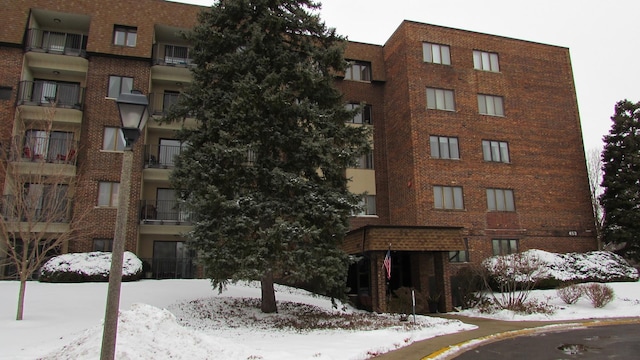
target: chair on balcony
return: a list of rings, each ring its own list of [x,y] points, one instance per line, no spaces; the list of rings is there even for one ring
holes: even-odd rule
[[[56,158],[56,159],[58,162],[71,163],[74,161],[75,153],[76,155],[76,150],[71,148],[67,154],[58,154]]]

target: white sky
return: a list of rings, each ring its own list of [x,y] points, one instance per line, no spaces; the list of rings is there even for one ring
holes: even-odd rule
[[[378,0],[322,0],[321,17],[328,27],[333,27],[348,40],[383,45],[403,20],[409,20],[554,45],[570,48],[571,57],[586,150],[602,146],[602,137],[609,132],[615,103],[623,98],[635,102],[640,101],[639,87],[640,77],[640,46],[637,41],[640,30],[637,17],[640,12],[640,0],[549,0],[524,1],[508,0],[395,0],[391,2]],[[209,6],[214,0],[175,0],[173,1]]]

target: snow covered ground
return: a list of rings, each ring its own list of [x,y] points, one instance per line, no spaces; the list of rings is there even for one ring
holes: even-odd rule
[[[252,305],[260,295],[259,284],[234,285],[220,295],[212,289],[208,280],[145,280],[137,282],[123,283],[117,353],[119,359],[302,359],[362,359],[437,335],[471,329],[473,325],[418,315],[418,327],[406,328],[393,317],[383,317],[378,321],[384,324],[386,319],[393,325],[383,329],[371,330],[328,329],[324,330],[297,331],[287,327],[277,329]],[[13,281],[0,281],[0,337],[2,344],[0,359],[98,359],[102,333],[101,322],[104,312],[107,283],[55,284],[28,282],[24,321],[14,321],[18,283]],[[503,311],[490,315],[467,310],[464,315],[490,317],[509,320],[552,320],[618,317],[640,317],[640,283],[612,283],[617,298],[602,309],[594,309],[585,297],[573,305],[566,305],[557,297],[555,290],[535,291],[531,295],[558,307],[554,315],[516,315]],[[284,305],[287,301],[306,304],[333,312],[329,299],[314,296],[297,289],[277,287],[277,298],[280,305],[279,322],[284,323],[302,315],[293,311],[297,307]],[[344,310],[342,315],[349,313],[360,314],[351,310]]]
[[[134,282],[124,282],[122,286],[116,355],[117,359],[229,359],[276,360],[301,359],[366,359],[434,336],[472,329],[476,327],[459,321],[418,315],[415,322],[400,322],[398,315],[374,314],[343,306],[333,308],[330,300],[299,289],[276,286],[279,314],[262,314],[259,309],[260,283],[241,283],[231,286],[221,294],[213,290],[208,280],[145,280]],[[15,281],[0,281],[0,359],[98,359],[100,350],[107,289],[107,283],[27,283],[24,320],[14,321],[19,283]],[[618,317],[640,317],[640,282],[610,283],[615,292],[615,299],[603,308],[595,309],[584,295],[576,304],[567,305],[560,300],[555,290],[535,290],[530,297],[554,311],[550,314],[522,315],[503,310],[488,314],[473,310],[462,311],[460,315],[486,317],[504,320],[563,320]],[[604,254],[596,253],[576,258],[561,258],[556,254],[534,251],[534,255],[543,260],[544,277],[572,279],[578,274],[580,279],[594,279],[596,272],[605,268],[608,275],[620,273],[623,277],[637,279],[637,271]],[[92,273],[107,273],[111,258],[94,253],[68,255],[60,259],[53,259],[50,265],[56,269],[91,269]],[[139,269],[139,260],[124,263],[128,267]]]

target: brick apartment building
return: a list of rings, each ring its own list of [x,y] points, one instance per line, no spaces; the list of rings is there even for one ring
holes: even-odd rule
[[[335,79],[347,106],[364,105],[362,113],[352,120],[358,126],[373,126],[373,153],[361,159],[359,168],[347,170],[352,192],[368,194],[363,198],[364,212],[354,217],[343,248],[362,259],[350,270],[349,283],[354,296],[363,306],[376,310],[386,310],[386,291],[411,286],[426,294],[441,294],[440,310],[451,310],[456,270],[468,262],[476,263],[489,256],[537,248],[555,252],[595,250],[596,242],[578,110],[568,49],[508,38],[406,21],[401,24],[383,46],[349,42],[344,55],[351,67]],[[158,120],[191,80],[189,46],[177,33],[194,26],[202,7],[158,0],[112,1],[108,6],[94,1],[16,0],[4,5],[5,22],[0,29],[0,142],[14,146],[7,163],[16,171],[0,174],[5,222],[10,222],[11,176],[30,174],[34,169],[49,174],[66,174],[74,188],[44,190],[35,183],[31,185],[41,193],[64,191],[71,214],[84,214],[73,240],[63,245],[61,252],[83,252],[110,249],[114,232],[123,143],[118,142],[119,117],[114,101],[120,93],[136,89],[149,96],[151,114]],[[174,156],[182,149],[173,132],[181,126],[193,126],[195,119],[186,119],[185,124],[161,125],[151,118],[141,140],[135,144],[126,247],[146,261],[151,278],[194,277],[192,258],[182,235],[191,228],[190,213],[181,209],[169,182]],[[67,231],[71,225],[69,216],[47,225],[47,232]],[[390,281],[381,267],[387,250],[391,250],[392,272]]]

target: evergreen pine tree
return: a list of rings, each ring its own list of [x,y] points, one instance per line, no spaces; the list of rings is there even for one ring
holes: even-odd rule
[[[194,46],[193,82],[166,120],[174,121],[188,115],[197,118],[199,129],[181,131],[180,138],[188,145],[177,159],[172,181],[180,196],[198,217],[189,237],[189,247],[195,251],[214,287],[222,290],[229,281],[260,280],[262,284],[262,312],[276,312],[274,278],[289,282],[311,283],[326,294],[337,297],[344,296],[348,257],[339,247],[348,228],[348,217],[358,204],[359,196],[349,193],[344,169],[354,165],[358,156],[369,150],[367,130],[361,127],[347,126],[346,121],[355,115],[347,110],[333,82],[336,74],[344,71],[346,64],[343,55],[345,40],[326,27],[317,14],[320,6],[311,0],[221,0],[199,15],[199,23],[186,37]]]
[[[604,211],[603,237],[605,241],[619,245],[621,254],[630,259],[640,260],[640,102],[635,104],[627,100],[616,103],[614,114],[611,118],[613,122],[610,132],[604,137],[605,145],[602,155],[603,171],[603,180],[602,185],[604,192],[599,199]]]

